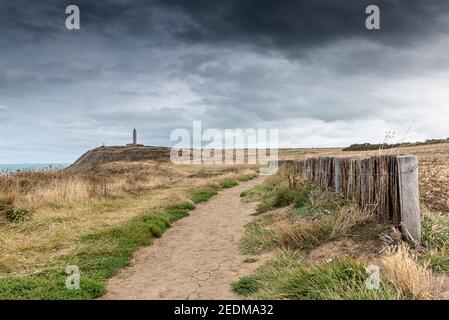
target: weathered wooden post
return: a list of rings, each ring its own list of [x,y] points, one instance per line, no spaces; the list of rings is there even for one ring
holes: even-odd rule
[[[401,225],[402,231],[406,238],[410,241],[419,243],[421,240],[421,225],[420,218],[419,195],[418,164],[418,160],[416,156],[412,155],[402,155],[397,157],[399,180],[399,195],[401,219]]]
[[[333,159],[334,167],[334,184],[335,192],[339,193],[342,192],[342,185],[341,172],[341,168],[340,164],[341,162],[339,158],[335,158]]]

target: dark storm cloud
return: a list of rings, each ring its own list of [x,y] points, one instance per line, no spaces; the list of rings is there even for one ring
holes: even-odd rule
[[[72,161],[86,149],[102,144],[123,144],[129,142],[130,129],[137,126],[142,143],[168,145],[171,129],[190,128],[193,120],[201,120],[204,127],[227,128],[281,128],[281,145],[298,146],[347,145],[356,139],[378,142],[385,130],[405,127],[414,122],[413,138],[437,137],[446,131],[445,109],[449,102],[447,93],[449,68],[448,1],[388,0],[371,1],[347,0],[282,1],[254,0],[191,1],[179,0],[112,0],[102,1],[82,0],[10,1],[0,0],[0,136],[9,138],[0,140],[1,162],[21,157],[21,161]],[[374,3],[381,8],[381,31],[365,30],[365,7]],[[77,4],[81,11],[81,31],[65,30],[65,6]],[[35,157],[36,148],[42,151]]]
[[[365,38],[393,46],[407,45],[428,34],[438,32],[447,32],[447,20],[443,18],[448,14],[449,2],[444,0],[423,1],[417,0],[402,1],[382,0],[317,0],[313,1],[225,0],[218,2],[206,0],[193,1],[173,0],[160,0],[158,5],[180,11],[188,17],[183,27],[173,33],[182,40],[195,43],[208,43],[214,45],[225,42],[246,45],[253,45],[266,49],[281,50],[294,54],[310,47],[319,47],[339,40],[355,38]],[[381,12],[381,31],[368,32],[365,27],[365,8],[372,4],[379,5]]]
[[[317,47],[341,40],[355,38],[365,38],[393,46],[407,45],[428,34],[447,32],[447,22],[445,18],[449,10],[449,2],[444,0],[432,0],[428,1],[416,0],[317,0],[313,1],[229,0],[216,1],[204,0],[187,1],[183,0],[154,0],[150,1],[130,0],[126,1],[120,0],[97,1],[83,0],[74,1],[64,0],[35,1],[17,0],[0,3],[1,17],[0,24],[2,32],[26,35],[30,40],[50,37],[65,31],[63,22],[66,16],[60,14],[68,4],[78,4],[82,13],[82,33],[95,33],[99,35],[107,35],[118,40],[124,35],[130,38],[138,37],[143,41],[170,34],[187,43],[253,45],[264,49],[281,50],[292,53],[299,52],[311,47]],[[381,10],[381,31],[368,32],[365,27],[365,8],[372,4],[378,5]]]

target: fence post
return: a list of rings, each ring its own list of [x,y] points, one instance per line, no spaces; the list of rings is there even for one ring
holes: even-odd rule
[[[340,193],[342,190],[341,167],[340,169],[340,159],[338,158],[334,158],[334,184],[335,192]]]
[[[421,240],[421,225],[420,218],[419,195],[418,164],[418,160],[416,156],[410,155],[403,155],[397,157],[399,180],[398,178],[399,185],[399,189],[401,220],[402,231],[408,240],[420,242]]]

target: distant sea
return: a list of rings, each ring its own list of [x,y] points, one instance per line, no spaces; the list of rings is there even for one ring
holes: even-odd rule
[[[59,163],[31,163],[27,164],[0,164],[0,175],[3,174],[11,172],[24,171],[33,171],[52,170],[56,170],[68,167],[71,164]]]

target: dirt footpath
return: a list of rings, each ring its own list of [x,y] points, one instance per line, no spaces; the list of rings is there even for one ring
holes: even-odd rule
[[[232,292],[229,284],[250,273],[262,262],[250,263],[243,263],[244,258],[239,249],[239,241],[244,231],[244,225],[252,220],[251,214],[254,213],[254,204],[246,204],[241,202],[240,193],[263,181],[262,177],[247,182],[243,182],[238,186],[222,191],[207,202],[198,205],[191,215],[178,221],[150,246],[138,250],[131,266],[122,270],[118,275],[110,280],[108,284],[108,293],[101,299],[236,299],[240,297]]]

